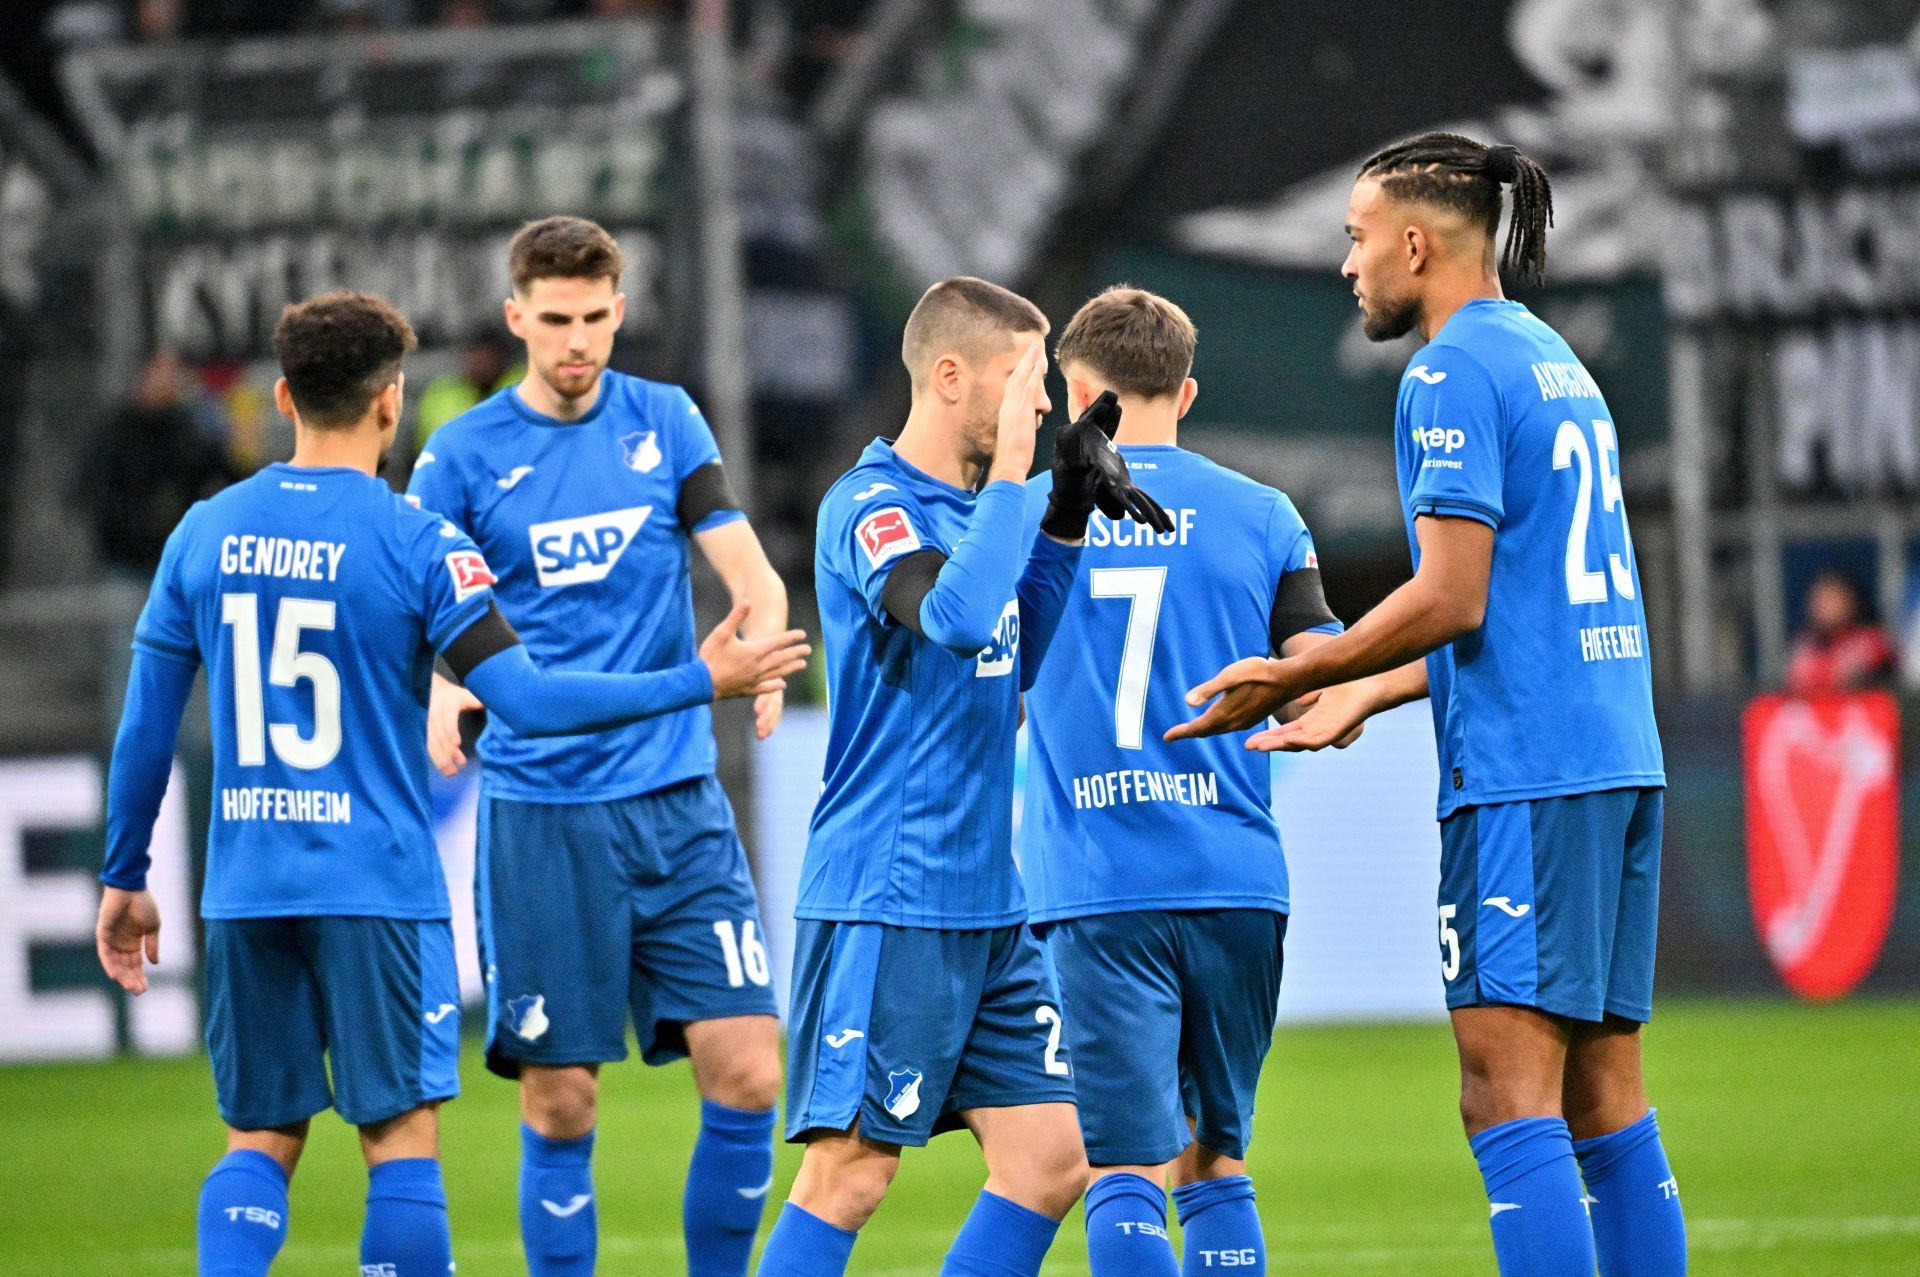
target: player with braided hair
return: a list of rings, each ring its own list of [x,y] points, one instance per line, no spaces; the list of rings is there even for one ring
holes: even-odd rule
[[[1312,750],[1339,742],[1375,712],[1428,696],[1438,749],[1442,868],[1438,918],[1442,970],[1462,1067],[1461,1114],[1487,1189],[1500,1272],[1542,1277],[1656,1277],[1685,1273],[1687,1243],[1678,1192],[1642,1082],[1640,1026],[1650,1018],[1665,769],[1654,718],[1639,580],[1621,494],[1618,433],[1598,386],[1556,332],[1503,293],[1494,255],[1505,186],[1515,192],[1502,264],[1538,282],[1544,275],[1552,190],[1541,167],[1515,149],[1432,132],[1382,150],[1363,165],[1350,200],[1345,277],[1353,281],[1367,337],[1387,342],[1417,329],[1424,340],[1399,386],[1395,438],[1399,488],[1416,574],[1344,634],[1292,656],[1240,660],[1188,695],[1194,707],[1220,697],[1202,716],[1167,733],[1169,740],[1246,729],[1296,698],[1321,693],[1303,717],[1249,738],[1250,749]]]

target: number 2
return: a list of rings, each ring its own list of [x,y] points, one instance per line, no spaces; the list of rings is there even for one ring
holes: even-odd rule
[[[1555,471],[1565,469],[1577,462],[1577,488],[1566,545],[1564,572],[1570,604],[1600,603],[1608,600],[1607,576],[1611,577],[1614,591],[1627,600],[1636,597],[1631,565],[1632,551],[1621,481],[1617,472],[1618,439],[1612,422],[1595,418],[1592,426],[1597,449],[1589,447],[1585,431],[1574,421],[1562,421],[1555,438],[1552,461]],[[1587,570],[1586,543],[1590,522],[1594,463],[1597,450],[1603,511],[1610,513],[1618,508],[1627,557],[1610,553],[1607,573]]]
[[[1094,598],[1127,598],[1131,601],[1122,652],[1114,709],[1115,741],[1118,748],[1136,750],[1143,748],[1145,700],[1153,662],[1158,619],[1164,595],[1166,567],[1098,568],[1089,572],[1090,593]]]
[[[1045,1004],[1037,1008],[1035,1015],[1036,1022],[1048,1026],[1048,1038],[1043,1057],[1044,1067],[1047,1074],[1055,1076],[1068,1076],[1071,1071],[1067,1064],[1059,1060],[1058,1055],[1062,1030],[1062,1019],[1056,1008]]]

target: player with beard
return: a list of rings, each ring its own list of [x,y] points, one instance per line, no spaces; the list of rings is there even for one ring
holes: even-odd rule
[[[600,1065],[625,1058],[629,1015],[649,1065],[690,1056],[702,1112],[681,1206],[690,1277],[741,1277],[771,1183],[774,1110],[780,1083],[778,1027],[754,889],[728,801],[714,774],[718,757],[707,707],[692,704],[619,732],[559,741],[531,740],[495,720],[478,744],[484,767],[475,889],[489,1003],[488,1067],[520,1081],[523,1149],[520,1210],[524,1249],[533,1277],[592,1273],[598,1244],[591,1163]],[[785,629],[787,596],[727,483],[713,435],[688,392],[607,369],[624,310],[621,249],[602,227],[579,218],[553,217],[524,226],[511,243],[507,325],[525,344],[528,375],[440,429],[415,466],[410,495],[476,539],[495,566],[499,604],[540,660],[557,667],[640,672],[684,663],[694,640],[689,554],[696,545],[748,613],[748,637]],[[444,680],[436,686],[429,732],[435,760],[448,775],[463,764],[457,716],[480,701]],[[778,690],[755,699],[757,731],[765,739],[781,718]]]
[[[1503,265],[1542,279],[1552,207],[1547,175],[1516,149],[1433,132],[1380,151],[1361,168],[1346,218],[1352,245],[1342,273],[1354,282],[1368,338],[1387,342],[1417,329],[1426,344],[1412,358],[1399,390],[1394,447],[1415,575],[1344,634],[1295,657],[1242,659],[1188,695],[1190,706],[1220,700],[1168,739],[1246,729],[1289,701],[1326,688],[1303,718],[1249,738],[1252,749],[1316,749],[1342,739],[1374,712],[1429,696],[1439,752],[1442,873],[1438,919],[1443,974],[1461,1063],[1463,1120],[1489,1196],[1493,1237],[1502,1273],[1556,1277],[1620,1277],[1671,1277],[1687,1267],[1680,1197],[1643,1086],[1640,1027],[1651,1015],[1664,769],[1653,709],[1641,592],[1620,488],[1617,432],[1598,386],[1558,334],[1503,293],[1494,253],[1504,186],[1514,187]]]

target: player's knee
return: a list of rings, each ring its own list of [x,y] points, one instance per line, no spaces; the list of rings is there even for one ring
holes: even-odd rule
[[[1055,1219],[1063,1218],[1085,1193],[1092,1173],[1083,1148],[1079,1142],[1062,1140],[1038,1147],[1010,1179],[1008,1186],[1014,1199],[1027,1207]]]
[[[792,1189],[791,1200],[801,1208],[841,1228],[856,1232],[874,1215],[885,1196],[898,1167],[898,1158],[867,1155],[864,1149],[845,1149],[850,1156],[836,1157],[810,1149]]]
[[[1526,1117],[1560,1116],[1561,1100],[1557,1089],[1523,1078],[1502,1076],[1487,1070],[1463,1070],[1460,1098],[1460,1112],[1464,1128],[1471,1135],[1495,1125]]]
[[[597,1078],[586,1069],[543,1069],[529,1071],[521,1078],[521,1104],[523,1121],[537,1133],[549,1139],[571,1140],[581,1138],[593,1131],[597,1122]]]
[[[736,1109],[762,1111],[776,1107],[782,1088],[782,1072],[777,1051],[743,1053],[714,1070],[701,1089],[704,1098]]]

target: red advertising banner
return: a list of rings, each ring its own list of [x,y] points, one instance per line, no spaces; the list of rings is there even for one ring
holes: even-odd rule
[[[1895,699],[1886,693],[1857,693],[1807,699],[1779,696],[1756,697],[1744,715],[1748,873],[1750,896],[1760,940],[1784,982],[1802,996],[1819,1000],[1843,997],[1873,969],[1885,942],[1894,907],[1898,862],[1898,711]]]

